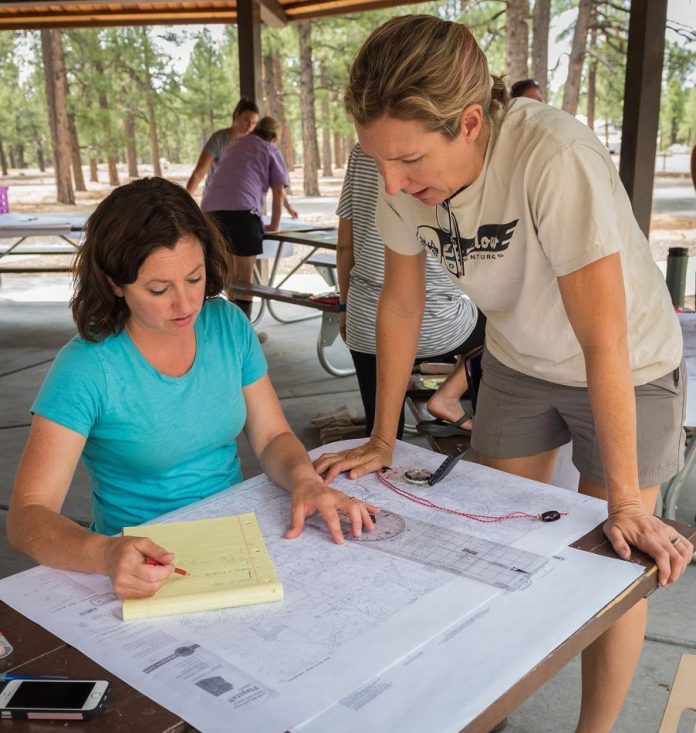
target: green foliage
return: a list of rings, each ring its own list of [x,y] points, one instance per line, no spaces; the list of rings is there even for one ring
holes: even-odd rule
[[[195,162],[204,141],[213,131],[229,124],[233,107],[239,98],[237,29],[233,26],[202,28],[129,28],[64,30],[63,34],[70,96],[69,109],[74,113],[83,155],[103,160],[108,153],[124,158],[124,121],[129,112],[134,115],[137,152],[140,161],[149,161],[150,149],[146,94],[153,99],[162,156],[175,162]],[[312,22],[313,59],[318,124],[347,137],[353,133],[343,111],[342,98],[352,58],[372,30],[389,18],[409,13],[429,13],[468,24],[487,55],[492,73],[501,73],[505,66],[505,0],[445,0],[322,19]],[[39,33],[0,33],[0,136],[5,146],[24,145],[27,162],[35,165],[38,146],[50,162],[49,140]],[[595,40],[586,60],[579,110],[585,112],[587,70],[591,59],[596,65],[595,117],[617,127],[621,125],[629,0],[598,1]],[[696,133],[696,53],[692,39],[667,46],[660,123],[662,146],[675,142],[693,144]],[[299,54],[296,27],[262,28],[262,48],[279,51],[285,112],[295,142],[301,139],[299,79]],[[572,37],[572,19],[578,0],[552,0],[551,11],[554,18],[568,11],[569,24],[560,36]],[[328,97],[328,117],[322,116],[322,101]]]
[[[679,143],[691,146],[696,140],[696,88],[693,82],[693,76],[696,69],[696,50],[693,43],[685,45],[673,42],[666,44],[663,79],[663,89],[660,108],[660,149],[665,150],[671,145]]]

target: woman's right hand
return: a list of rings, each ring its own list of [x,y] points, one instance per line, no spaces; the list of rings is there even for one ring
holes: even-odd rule
[[[335,453],[324,453],[312,463],[318,474],[322,476],[325,483],[330,483],[340,472],[347,472],[348,479],[357,479],[391,464],[393,450],[393,446],[380,438],[373,436],[364,444],[356,448]]]
[[[115,593],[123,600],[150,597],[159,590],[174,570],[173,560],[175,556],[146,537],[110,537],[106,547],[105,555],[107,574],[111,578]],[[157,561],[158,565],[147,564],[147,558]]]

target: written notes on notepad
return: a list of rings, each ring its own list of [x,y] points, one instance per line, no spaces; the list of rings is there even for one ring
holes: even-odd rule
[[[175,564],[188,572],[187,576],[173,574],[153,597],[123,601],[123,619],[128,620],[279,601],[283,599],[283,588],[277,577],[254,512],[245,514],[212,519],[124,528],[123,536],[146,536],[175,555]]]

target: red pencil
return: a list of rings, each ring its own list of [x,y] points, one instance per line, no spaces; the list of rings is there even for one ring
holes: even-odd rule
[[[165,564],[158,561],[153,558],[148,557],[145,561],[146,564],[154,566],[161,566]],[[186,570],[176,567],[175,567],[173,572],[183,576],[187,576],[190,574]]]

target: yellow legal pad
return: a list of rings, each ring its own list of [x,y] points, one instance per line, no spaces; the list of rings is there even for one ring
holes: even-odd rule
[[[158,525],[144,525],[122,529],[124,536],[146,536],[175,555],[175,565],[189,572],[189,576],[183,576],[173,573],[164,585],[153,597],[123,601],[123,619],[129,620],[280,601],[283,597],[283,587],[277,576],[258,524],[256,516],[254,512],[235,516]]]

